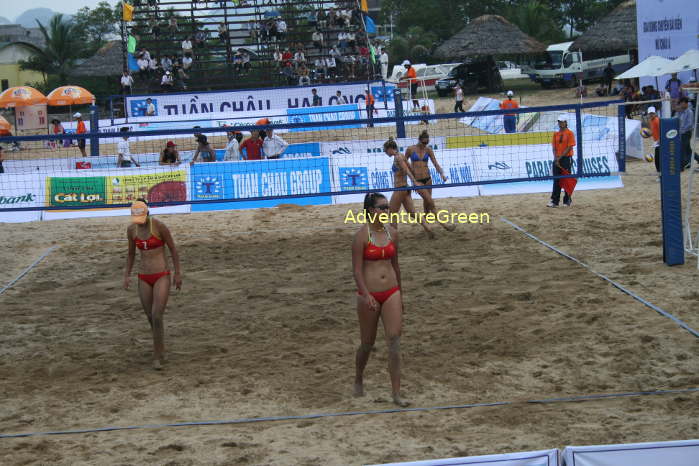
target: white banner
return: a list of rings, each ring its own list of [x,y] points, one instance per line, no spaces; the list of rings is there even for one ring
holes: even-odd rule
[[[645,0],[636,2],[637,18],[638,58],[640,62],[651,56],[659,56],[673,60],[680,56],[686,51],[699,48],[699,11],[696,0]],[[655,86],[656,79],[648,77],[640,80],[641,86],[651,85]],[[663,90],[670,75],[658,76],[659,88]],[[683,83],[687,83],[692,73],[686,72],[679,75]]]
[[[15,111],[16,129],[19,130],[46,130],[47,126],[47,108],[46,104],[38,104],[36,105],[16,107]]]
[[[697,466],[699,462],[699,440],[683,440],[677,441],[593,446],[567,446],[562,454],[566,465],[577,466]]]
[[[559,449],[553,449],[551,450],[546,450],[527,452],[499,454],[489,455],[452,458],[396,463],[387,463],[373,466],[436,466],[459,465],[509,466],[559,466]]]
[[[37,174],[19,174],[5,173],[0,175],[0,209],[9,208],[15,208],[38,207],[42,206],[44,201],[45,177]],[[12,212],[0,211],[0,222],[5,222],[9,223],[18,222],[24,222],[40,220],[41,216],[41,211],[28,211]]]
[[[144,116],[147,105],[146,99],[150,98],[155,108],[155,113],[151,118],[156,121],[168,120],[215,119],[232,117],[250,112],[264,111],[269,115],[285,114],[287,109],[312,107],[313,101],[312,89],[316,89],[321,99],[321,106],[338,104],[336,93],[340,90],[344,104],[364,103],[366,90],[370,88],[378,103],[386,94],[392,102],[394,85],[387,84],[384,86],[380,80],[369,84],[339,84],[299,87],[281,88],[251,89],[232,91],[150,95],[127,97],[127,110],[129,117]]]

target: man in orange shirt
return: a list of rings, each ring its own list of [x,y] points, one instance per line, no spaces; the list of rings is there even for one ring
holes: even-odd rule
[[[553,164],[553,176],[560,176],[564,174],[563,169],[570,175],[572,164],[572,158],[574,154],[573,148],[576,144],[574,133],[568,128],[567,121],[567,115],[563,114],[558,117],[559,130],[553,134],[552,147],[554,159]],[[553,188],[550,203],[546,206],[554,208],[559,206],[561,190],[560,180],[557,178],[553,180]],[[566,192],[563,201],[564,206],[570,207],[573,199]]]
[[[375,108],[375,100],[370,90],[369,90],[367,91],[366,92],[366,108],[367,116],[368,120],[370,120],[369,124],[366,126],[371,127],[375,125],[370,121],[373,120],[373,115]]]
[[[78,112],[72,116],[77,119],[77,125],[76,134],[80,135],[87,133],[85,122],[82,119],[82,115]],[[86,138],[82,138],[78,137],[78,147],[81,152],[82,157],[87,157],[86,152]]]
[[[416,73],[415,69],[411,66],[411,62],[408,60],[404,60],[403,65],[406,69],[406,73],[399,80],[407,80],[409,86],[411,99],[412,99],[414,109],[419,109],[420,106],[417,97],[417,91],[418,85],[416,77]]]
[[[660,142],[659,144],[660,136],[660,120],[657,115],[655,107],[650,106],[647,111],[649,118],[649,123],[653,140],[654,140],[654,161],[657,173],[660,173]]]
[[[512,113],[506,113],[503,117],[504,128],[506,133],[515,133],[517,124],[517,118],[516,114]],[[507,99],[503,100],[500,104],[500,108],[504,110],[516,109],[519,108],[518,102],[512,99],[513,91],[509,90],[507,93]]]

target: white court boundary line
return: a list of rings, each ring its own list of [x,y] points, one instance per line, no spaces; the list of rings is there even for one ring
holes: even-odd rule
[[[500,220],[507,224],[560,255],[572,261],[585,268],[592,273],[626,294],[665,317],[667,317],[694,336],[699,338],[699,332],[678,318],[666,311],[635,294],[617,282],[598,272],[593,269],[588,265],[551,245],[542,240],[502,216]]]
[[[5,292],[15,284],[35,267],[52,252],[56,249],[60,247],[60,245],[56,245],[51,247],[46,251],[37,259],[14,279],[6,285],[0,290],[0,295],[4,294]]]

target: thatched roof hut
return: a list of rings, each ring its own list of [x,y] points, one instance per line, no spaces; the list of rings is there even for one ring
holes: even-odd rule
[[[442,59],[462,61],[467,57],[480,56],[505,56],[534,54],[545,51],[546,46],[523,32],[516,26],[501,16],[497,15],[483,15],[472,20],[462,30],[435,49],[434,55],[438,58]]]
[[[638,48],[637,41],[636,6],[636,0],[629,0],[622,3],[618,6],[609,14],[600,20],[574,41],[572,48],[576,50],[579,49],[588,53],[633,50]]]
[[[91,57],[76,66],[71,75],[74,76],[96,77],[109,76],[117,76],[122,74],[123,70],[123,49],[121,41],[109,41]]]

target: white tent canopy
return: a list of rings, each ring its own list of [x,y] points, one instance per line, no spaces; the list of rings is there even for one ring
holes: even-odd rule
[[[672,61],[662,57],[656,56],[651,56],[616,77],[616,79],[628,79],[644,77],[656,77],[669,73],[666,70]]]
[[[664,71],[668,74],[694,70],[699,69],[699,50],[695,49],[691,49],[686,52],[682,55],[673,61],[668,64]]]

